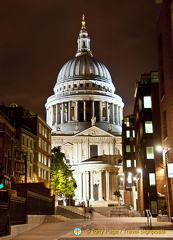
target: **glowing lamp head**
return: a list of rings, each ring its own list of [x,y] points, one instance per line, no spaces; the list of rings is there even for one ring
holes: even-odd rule
[[[156,149],[158,152],[162,152],[163,151],[163,147],[158,145],[157,147],[156,145]]]

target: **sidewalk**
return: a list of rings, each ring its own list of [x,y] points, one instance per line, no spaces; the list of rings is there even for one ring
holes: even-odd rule
[[[90,240],[95,239],[118,239],[122,240],[129,239],[146,239],[173,240],[173,230],[162,230],[162,227],[167,228],[171,228],[172,224],[169,222],[157,222],[157,219],[152,219],[153,228],[158,230],[147,230],[141,229],[145,227],[146,219],[145,217],[126,217],[116,218],[118,217],[106,218],[108,217],[99,218],[95,216],[92,221],[88,220],[84,221],[80,219],[76,220],[67,220],[63,222],[44,223],[32,230],[24,233],[13,238],[15,240],[67,240],[86,239]],[[81,228],[82,232],[78,229],[74,232],[74,228]],[[78,236],[75,235],[77,232]]]

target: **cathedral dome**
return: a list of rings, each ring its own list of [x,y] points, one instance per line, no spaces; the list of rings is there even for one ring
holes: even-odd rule
[[[60,71],[57,78],[57,83],[61,83],[73,80],[91,80],[100,81],[108,83],[112,83],[111,75],[105,65],[100,62],[93,57],[88,54],[84,54],[74,58],[66,63],[65,64]]]
[[[94,125],[101,129],[111,132],[118,135],[122,133],[122,112],[124,104],[123,103],[121,97],[115,94],[115,87],[112,81],[111,75],[105,65],[94,58],[90,48],[90,38],[86,29],[84,16],[83,14],[82,25],[77,42],[78,44],[78,48],[74,58],[65,63],[59,72],[54,88],[53,87],[54,94],[47,99],[46,107],[47,111],[47,122],[51,127],[53,132],[66,134],[69,133],[74,134],[79,131],[82,131]]]

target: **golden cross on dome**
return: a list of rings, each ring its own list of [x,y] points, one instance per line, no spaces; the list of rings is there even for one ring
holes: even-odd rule
[[[83,13],[82,18],[82,23],[81,21],[82,25],[82,29],[86,29],[85,22],[85,15]]]

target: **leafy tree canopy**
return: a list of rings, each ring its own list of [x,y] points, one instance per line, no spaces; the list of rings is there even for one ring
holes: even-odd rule
[[[51,161],[51,185],[54,192],[58,193],[59,196],[72,197],[74,196],[74,192],[76,187],[77,187],[75,180],[73,178],[73,172],[70,168],[65,162],[65,154],[61,152],[61,149],[59,145],[58,147],[54,147],[52,150]]]

